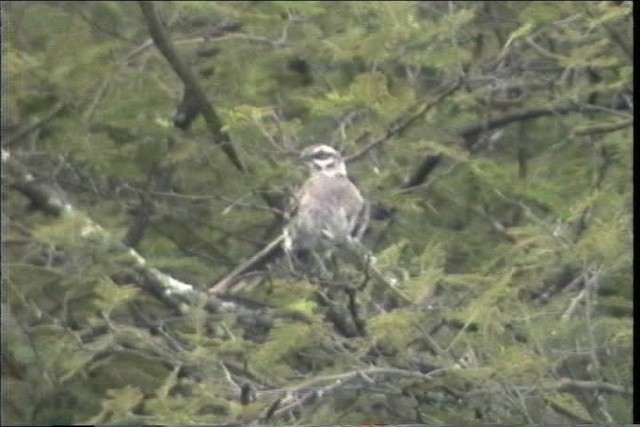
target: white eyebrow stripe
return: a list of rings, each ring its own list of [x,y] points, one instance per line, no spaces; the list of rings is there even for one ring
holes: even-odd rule
[[[320,166],[324,169],[330,166],[336,165],[335,164],[335,159],[331,158],[329,159],[314,159],[313,162],[314,163]]]
[[[335,156],[339,155],[338,151],[334,149],[334,148],[327,145],[318,145],[320,146],[309,147],[305,150],[303,151],[303,155],[310,156],[308,157],[313,157],[313,156],[321,153],[330,155]]]

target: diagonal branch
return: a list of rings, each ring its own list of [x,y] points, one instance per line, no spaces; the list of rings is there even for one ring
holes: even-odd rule
[[[208,294],[218,294],[228,292],[229,288],[234,284],[241,275],[259,263],[264,259],[270,256],[278,250],[284,238],[284,234],[281,234],[273,240],[262,249],[247,260],[239,265],[208,289]]]
[[[416,112],[408,118],[397,125],[389,127],[383,135],[377,138],[355,154],[348,156],[345,160],[348,162],[354,161],[359,159],[372,149],[395,136],[400,134],[412,125],[417,120],[422,117],[441,101],[454,92],[462,85],[462,79],[457,79],[456,81],[443,91],[431,102],[424,102]]]
[[[13,144],[20,140],[27,135],[41,127],[50,121],[54,118],[65,109],[66,105],[61,102],[54,106],[52,110],[48,112],[43,118],[29,125],[18,130],[14,133],[9,135],[4,139],[2,141],[2,146],[5,148],[11,148]]]
[[[534,119],[546,116],[559,115],[564,115],[573,112],[578,112],[588,107],[577,104],[568,104],[564,103],[548,108],[537,108],[514,112],[493,119],[472,124],[459,129],[454,133],[459,137],[466,140],[475,136],[481,133],[505,126],[510,124]],[[403,184],[400,188],[405,189],[422,184],[439,163],[442,159],[442,155],[429,155],[424,158],[419,165],[411,175]],[[627,110],[628,106],[621,102],[613,106],[613,110]],[[594,107],[597,105],[589,105],[589,107]],[[471,150],[474,146],[468,146]]]
[[[559,115],[568,113],[572,111],[577,111],[576,107],[569,105],[559,105],[551,108],[544,108],[532,109],[510,113],[492,120],[485,121],[467,126],[457,131],[456,134],[465,139],[487,131],[513,123],[529,120],[545,116],[558,114]]]
[[[308,379],[283,390],[288,394],[276,400],[261,417],[260,421],[266,421],[289,414],[294,410],[316,402],[322,398],[329,396],[332,392],[346,386],[351,382],[358,381],[370,384],[377,382],[374,378],[379,376],[385,378],[393,377],[414,379],[425,382],[446,374],[447,368],[435,369],[428,373],[404,369],[380,367],[373,367],[365,369],[351,371]],[[304,392],[299,396],[294,395],[299,392]],[[328,382],[328,385],[321,385]]]
[[[52,189],[36,181],[26,167],[7,151],[2,149],[3,180],[30,200],[36,208],[56,217],[77,221],[78,226],[75,230],[78,238],[93,242],[103,247],[123,255],[125,262],[132,265],[134,271],[139,274],[142,279],[139,285],[161,301],[178,312],[184,312],[189,310],[189,302],[200,293],[193,285],[179,281],[153,267],[134,249],[119,242],[112,237],[109,232],[93,221],[86,215],[78,210],[61,195]]]
[[[213,136],[215,143],[220,145],[222,149],[237,169],[241,171],[246,171],[236,151],[231,142],[229,135],[222,130],[223,125],[212,104],[208,99],[197,78],[190,68],[187,66],[178,54],[169,38],[168,38],[156,13],[154,5],[152,1],[138,1],[145,18],[151,36],[156,46],[182,81],[185,87],[185,91],[190,93],[193,97],[203,115],[208,129]]]

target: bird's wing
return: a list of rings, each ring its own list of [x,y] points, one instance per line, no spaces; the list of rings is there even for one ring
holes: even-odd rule
[[[285,207],[284,214],[285,221],[288,223],[294,218],[297,213],[299,205],[299,196],[298,198],[299,189],[290,194]]]
[[[285,218],[289,223],[296,216],[299,210],[304,197],[307,193],[311,184],[311,180],[309,179],[297,188],[290,196],[288,200],[287,205],[285,209]]]
[[[361,208],[357,215],[357,217],[354,222],[354,227],[351,234],[356,240],[361,240],[365,232],[368,227],[370,219],[370,206],[366,199],[364,200]]]

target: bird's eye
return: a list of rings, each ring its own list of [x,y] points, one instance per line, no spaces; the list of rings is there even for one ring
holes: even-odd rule
[[[333,156],[329,153],[327,152],[319,152],[314,155],[314,158],[317,159],[321,160],[329,158]]]

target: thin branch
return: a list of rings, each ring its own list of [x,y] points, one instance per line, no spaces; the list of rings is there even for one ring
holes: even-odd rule
[[[10,135],[2,141],[2,146],[5,148],[11,148],[13,144],[21,139],[27,135],[38,129],[50,121],[63,111],[66,106],[64,103],[60,102],[54,106],[52,110],[45,114],[43,118],[25,127],[18,130],[14,133]]]
[[[373,377],[378,375],[395,377],[414,378],[423,381],[445,373],[446,369],[437,369],[425,374],[418,371],[414,371],[394,368],[371,368],[367,369],[350,371],[343,373],[318,377],[304,381],[296,385],[286,388],[287,396],[281,398],[277,400],[271,405],[266,413],[262,418],[264,421],[289,413],[295,409],[307,404],[315,402],[319,399],[326,396],[331,392],[346,385],[350,382],[359,379],[367,383],[374,383]],[[293,393],[304,390],[310,390],[298,398],[293,397]],[[309,389],[330,381],[328,385],[314,389]]]
[[[608,34],[610,38],[622,51],[631,61],[632,64],[634,57],[633,50],[633,40],[629,40],[621,33],[609,23],[605,22],[601,22],[601,24],[604,28]],[[587,2],[586,7],[587,14],[592,18],[598,18],[595,12]]]
[[[568,378],[560,378],[558,381],[545,383],[539,386],[526,385],[524,386],[515,386],[514,389],[530,392],[537,390],[544,392],[554,391],[563,392],[572,392],[580,390],[591,391],[599,391],[610,394],[617,394],[629,397],[633,396],[633,389],[608,382],[600,381],[577,380]],[[495,394],[498,390],[492,387],[488,387],[470,391],[463,394],[462,398],[470,398],[483,395],[491,394]]]
[[[566,114],[577,110],[576,106],[563,104],[548,108],[532,109],[516,112],[499,117],[495,119],[473,124],[458,130],[456,134],[465,139],[475,136],[480,133],[495,129],[512,123],[530,120],[545,116]]]
[[[591,126],[578,127],[573,130],[572,133],[575,136],[579,136],[592,135],[604,133],[614,132],[625,128],[633,125],[634,120],[633,117],[631,118],[613,123],[600,124]]]
[[[356,240],[353,239],[348,241],[345,249],[355,257],[359,268],[369,277],[373,278],[376,283],[384,289],[387,289],[397,296],[405,303],[412,304],[413,300],[397,287],[393,281],[385,278],[372,261],[374,260],[373,255],[363,244]]]
[[[126,37],[121,34],[106,27],[102,25],[97,21],[89,17],[87,11],[80,9],[79,11],[79,15],[83,21],[92,27],[92,28],[112,37],[116,38],[122,41],[129,43],[135,43],[135,41],[130,38]]]
[[[408,128],[420,118],[422,117],[436,105],[459,88],[462,83],[462,79],[458,79],[441,93],[432,101],[423,103],[418,110],[408,118],[397,125],[389,127],[383,135],[377,138],[355,154],[348,156],[345,160],[349,162],[357,160],[364,156],[367,152],[395,136],[400,134]]]
[[[586,104],[588,103],[579,104],[580,110],[587,111],[596,111],[603,112],[616,115],[627,118],[633,118],[633,103],[627,99],[623,99],[615,105],[611,106],[606,106],[594,104]],[[625,112],[630,111],[631,113]]]
[[[240,208],[272,213],[276,215],[281,215],[282,211],[276,208],[272,208],[267,206],[262,206],[257,204],[243,203],[238,201],[247,196],[242,197],[237,200],[232,200],[225,197],[211,194],[206,195],[188,194],[177,193],[173,191],[162,191],[139,189],[125,183],[122,187],[136,193],[156,196],[168,198],[181,199],[195,201],[201,200],[208,201],[219,201],[225,203],[225,209],[223,210],[223,214],[228,214],[231,209]]]
[[[526,41],[528,45],[534,49],[541,57],[553,60],[554,61],[568,63],[568,58],[558,54],[548,51],[534,41],[532,37],[526,37]]]
[[[596,270],[588,273],[587,272],[583,273],[585,279],[584,286],[580,293],[576,297],[572,298],[569,306],[562,315],[560,319],[563,322],[568,321],[575,311],[579,303],[584,299],[587,307],[586,312],[586,316],[589,317],[590,313],[590,301],[598,280],[600,272]],[[595,348],[595,343],[592,339],[592,349]],[[600,364],[595,363],[596,367]],[[590,319],[586,319],[589,321],[590,325]]]
[[[156,46],[183,82],[186,91],[188,91],[192,94],[200,109],[206,122],[207,127],[213,136],[215,143],[219,145],[236,168],[241,171],[246,171],[236,151],[231,142],[229,135],[222,130],[223,125],[212,104],[208,99],[199,82],[196,76],[192,71],[184,62],[178,54],[171,41],[167,36],[159,19],[156,12],[152,1],[140,1],[139,4],[147,23],[149,31]]]
[[[508,114],[491,120],[475,123],[462,128],[455,132],[459,137],[465,140],[469,139],[483,132],[488,131],[514,123],[535,119],[541,117],[555,115],[562,115],[591,108],[602,108],[601,106],[590,104],[585,105],[575,104],[559,104],[550,108],[542,108],[525,110]],[[407,180],[403,184],[401,188],[406,189],[422,184],[428,176],[442,160],[443,155],[429,155],[424,158],[421,163]],[[611,110],[606,111],[616,113],[616,110],[627,110],[629,107],[622,102],[618,102]],[[467,148],[472,149],[473,145]]]
[[[239,265],[228,274],[209,288],[208,293],[211,294],[220,294],[228,291],[231,286],[235,283],[237,278],[262,260],[272,255],[275,251],[279,249],[280,245],[284,239],[284,235],[281,234],[262,249],[247,260]]]

